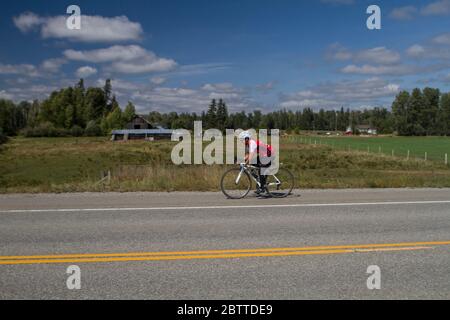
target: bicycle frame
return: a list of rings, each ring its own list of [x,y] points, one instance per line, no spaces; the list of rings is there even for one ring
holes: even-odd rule
[[[251,171],[253,169],[260,169],[260,168],[250,165],[244,164],[240,164],[241,170],[237,177],[235,181],[236,185],[238,184],[242,176],[243,172],[247,172],[251,178],[255,182],[259,189],[260,187],[261,189],[261,184],[258,180],[258,179],[254,177]],[[276,182],[274,183],[269,183],[268,185],[272,186],[273,185],[277,185],[277,186],[281,185],[281,181],[275,176],[277,175],[271,175],[275,178]]]

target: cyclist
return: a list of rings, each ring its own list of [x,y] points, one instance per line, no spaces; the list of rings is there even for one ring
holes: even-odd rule
[[[271,146],[263,143],[261,141],[252,139],[252,134],[248,131],[244,131],[239,134],[239,140],[245,143],[246,150],[245,155],[245,164],[252,164],[256,167],[258,167],[258,171],[259,181],[262,187],[258,187],[256,193],[260,194],[267,190],[265,186],[266,182],[266,176],[261,174],[261,168],[267,168],[271,166],[271,162],[273,159],[273,151]]]

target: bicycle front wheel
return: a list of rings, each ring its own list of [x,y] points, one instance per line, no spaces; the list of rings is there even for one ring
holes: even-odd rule
[[[221,180],[221,189],[225,196],[231,199],[241,199],[245,197],[250,192],[251,186],[251,180],[249,174],[245,171],[243,171],[239,168],[234,168],[225,172]]]
[[[273,197],[278,198],[283,198],[288,196],[292,191],[294,187],[294,176],[288,169],[284,168],[279,168],[277,174],[269,176],[267,176],[266,185],[267,190],[269,194]]]

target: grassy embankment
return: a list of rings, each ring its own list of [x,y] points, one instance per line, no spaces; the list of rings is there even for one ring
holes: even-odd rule
[[[126,191],[187,191],[191,190],[208,191],[218,191],[220,178],[225,168],[221,166],[195,166],[191,165],[177,166],[173,165],[170,159],[173,143],[168,141],[158,142],[137,141],[124,143],[110,141],[106,138],[14,138],[0,148],[0,193],[23,192]],[[311,145],[284,138],[281,145],[281,161],[296,174],[298,188],[398,187],[450,187],[450,169],[443,162],[416,160],[412,157],[408,162],[404,159],[381,154],[343,150],[324,145]],[[111,170],[112,178],[109,185],[98,184],[101,172]],[[412,138],[421,152],[429,138]],[[450,139],[439,137],[449,146]],[[398,145],[405,145],[408,140],[401,140]],[[428,146],[431,156],[433,147]],[[407,138],[385,138],[389,139],[409,139]]]

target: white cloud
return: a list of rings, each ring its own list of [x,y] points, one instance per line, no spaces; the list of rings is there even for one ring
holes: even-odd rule
[[[59,89],[55,86],[47,85],[31,85],[27,87],[15,87],[0,91],[0,97],[4,97],[2,98],[12,100],[15,102],[26,101],[32,101],[36,99],[44,99],[48,97],[51,92]]]
[[[349,65],[341,69],[341,72],[347,74],[372,75],[377,75],[375,76],[384,75],[395,76],[414,75],[432,73],[443,69],[450,68],[450,63],[446,62],[439,62],[441,63],[427,64],[429,65],[407,64],[403,64],[388,66],[381,66],[365,65],[359,66],[353,65]]]
[[[439,45],[450,45],[450,33],[444,33],[446,34],[442,34],[432,39],[432,42]]]
[[[328,59],[342,61],[348,60],[352,59],[353,55],[353,53],[349,50],[340,44],[339,43],[335,43],[331,45],[330,45],[328,49],[327,48],[326,56]]]
[[[399,20],[409,20],[413,19],[416,14],[417,14],[418,10],[416,7],[412,6],[403,6],[405,7],[394,8],[391,12],[389,16],[394,19]]]
[[[234,87],[231,83],[219,83],[215,84],[206,84],[197,89],[187,88],[155,87],[145,88],[132,92],[131,96],[131,100],[141,107],[142,110],[157,110],[165,112],[172,110],[182,112],[202,112],[207,108],[212,99],[224,99],[230,111],[239,111],[247,109],[255,104],[244,89]]]
[[[145,58],[148,54],[147,50],[137,45],[121,46],[123,45],[116,45],[106,48],[98,49],[94,50],[80,51],[70,49],[64,51],[64,56],[68,59],[76,61],[81,61],[95,63],[100,63],[118,61],[129,61],[141,58]]]
[[[44,23],[45,19],[40,17],[37,15],[31,12],[26,12],[17,17],[13,18],[14,23],[19,30],[25,33],[34,29],[43,23]]]
[[[341,72],[345,74],[350,74],[373,75],[394,75],[398,76],[403,75],[408,75],[421,73],[430,72],[438,70],[439,66],[427,66],[425,67],[413,65],[403,65],[381,66],[375,66],[366,64],[361,66],[353,65],[349,65],[341,69]]]
[[[255,89],[264,93],[267,93],[271,91],[275,88],[275,81],[269,81],[269,82],[257,85]]]
[[[360,81],[352,81],[346,80],[338,82],[329,82],[320,84],[293,94],[281,96],[281,107],[289,108],[304,107],[331,109],[340,107],[344,105],[354,107],[382,105],[385,99],[392,99],[399,91],[401,87],[397,84],[388,82],[382,79],[376,77]]]
[[[68,50],[64,51],[64,54],[67,59],[95,63],[104,63],[109,62],[113,63],[106,69],[111,72],[115,72],[127,74],[132,74],[158,72],[165,72],[174,69],[178,64],[172,59],[161,58],[155,55],[154,53],[136,45],[123,46],[119,45],[116,45],[108,48],[85,51]]]
[[[52,59],[48,59],[44,61],[43,62],[41,65],[41,69],[47,72],[54,73],[58,72],[62,66],[63,65],[68,62],[64,59],[58,58],[54,58]]]
[[[135,40],[139,40],[143,33],[142,26],[138,23],[130,21],[126,16],[111,17],[93,16],[81,15],[81,30],[71,30],[66,27],[66,16],[41,17],[31,12],[27,12],[13,18],[15,25],[24,33],[33,30],[39,29],[43,38],[67,39],[72,41],[89,42],[111,42]]]
[[[97,69],[89,66],[84,66],[79,68],[78,68],[76,72],[76,76],[80,78],[87,78],[91,76],[96,74],[97,73]]]
[[[443,61],[449,63],[446,61],[450,60],[450,48],[448,47],[424,45],[415,44],[406,50],[406,54],[410,57],[416,59],[426,59],[430,60],[431,59]]]
[[[353,52],[338,43],[337,43],[330,46],[327,51],[326,56],[329,59],[341,61],[349,60],[353,60],[354,62],[371,63],[379,64],[384,65],[394,64],[399,62],[401,57],[399,53],[389,49],[385,47],[377,47]]]
[[[166,82],[166,78],[162,77],[153,77],[150,79],[151,83],[152,83],[156,85],[160,85]]]
[[[338,5],[347,5],[354,4],[355,2],[355,0],[320,0],[322,3]]]
[[[6,64],[0,64],[0,76],[1,74],[8,75],[20,75],[34,77],[39,76],[39,73],[37,69],[34,65],[28,64],[20,64],[16,65]]]
[[[0,99],[10,100],[14,100],[14,95],[4,90],[0,90]]]
[[[201,89],[205,91],[209,91],[212,92],[216,91],[227,92],[232,92],[236,91],[232,83],[225,82],[225,83],[208,84],[204,84]]]
[[[113,91],[117,90],[132,91],[138,90],[145,89],[142,85],[132,82],[126,81],[119,79],[111,79],[111,83]],[[101,78],[97,80],[96,85],[100,87],[104,85],[106,80]]]
[[[426,50],[423,46],[416,44],[407,49],[406,52],[409,57],[416,58],[421,58],[425,56]]]
[[[445,15],[450,14],[450,0],[441,0],[432,3],[422,8],[421,13],[424,15]]]
[[[113,63],[110,69],[111,71],[120,73],[129,74],[149,73],[156,72],[162,72],[170,70],[176,68],[177,64],[174,60],[162,58],[157,57],[157,56],[153,54],[148,56],[144,59],[140,61],[121,61]]]
[[[363,50],[356,53],[354,59],[359,62],[363,62],[380,64],[385,65],[398,63],[400,60],[400,54],[394,51],[388,49],[384,47],[378,47],[370,49]]]
[[[202,64],[184,65],[169,73],[172,76],[188,76],[206,74],[212,73],[214,72],[226,70],[232,67],[232,64],[228,63],[206,63]]]

